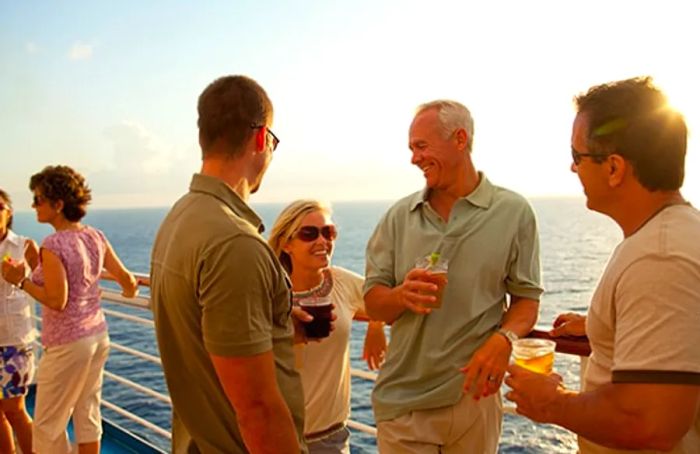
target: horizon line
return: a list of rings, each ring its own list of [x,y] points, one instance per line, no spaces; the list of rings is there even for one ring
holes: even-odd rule
[[[97,206],[93,207],[88,206],[88,213],[91,211],[109,211],[132,210],[169,209],[173,205],[152,205],[154,206],[110,207]],[[338,204],[377,203],[392,203],[401,199],[340,199],[336,200],[329,200],[328,202],[333,205]],[[523,196],[528,200],[562,200],[566,199],[571,200],[584,200],[586,197],[574,195],[538,195],[536,196]],[[293,200],[276,202],[272,201],[258,202],[253,201],[248,203],[251,206],[260,206],[283,205],[291,203]],[[31,213],[35,210],[31,209],[13,209],[14,213]]]

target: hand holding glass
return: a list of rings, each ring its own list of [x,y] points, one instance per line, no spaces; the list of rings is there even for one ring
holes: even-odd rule
[[[332,303],[330,297],[312,297],[303,299],[299,301],[299,306],[313,317],[311,321],[303,324],[306,337],[310,339],[320,339],[330,336],[332,316]]]

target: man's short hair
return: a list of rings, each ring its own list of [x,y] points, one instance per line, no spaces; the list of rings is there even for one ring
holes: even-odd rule
[[[467,148],[470,152],[472,149],[474,130],[474,121],[468,108],[462,104],[458,102],[450,100],[436,100],[419,105],[416,111],[417,115],[427,110],[434,109],[438,110],[438,118],[443,130],[443,135],[446,139],[459,128],[465,129],[467,136]]]
[[[245,143],[254,132],[254,126],[266,126],[273,114],[272,104],[264,89],[252,79],[241,75],[221,77],[210,84],[201,94],[198,101],[198,117],[199,139],[202,150],[202,156],[206,157],[212,144],[220,139],[226,140],[231,147],[231,157],[238,155],[243,149]]]
[[[684,178],[685,157],[687,145],[687,128],[683,115],[669,107],[667,98],[663,92],[653,84],[652,78],[647,76],[612,82],[592,87],[584,94],[579,95],[575,99],[578,114],[586,116],[589,128],[587,145],[590,152],[622,155],[630,163],[635,175],[642,186],[651,191],[664,190],[677,190],[682,186]]]

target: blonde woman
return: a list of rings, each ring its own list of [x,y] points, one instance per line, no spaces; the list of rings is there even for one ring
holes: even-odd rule
[[[292,203],[282,211],[271,230],[269,243],[290,276],[295,306],[302,298],[330,296],[337,318],[330,336],[319,341],[304,344],[299,366],[305,397],[305,435],[310,453],[349,453],[349,433],[346,426],[350,411],[350,380],[349,343],[353,317],[366,317],[362,292],[363,278],[347,269],[330,265],[337,230],[331,219],[331,207],[314,200],[301,200]],[[379,368],[384,358],[386,343],[382,322],[370,321],[366,334],[363,357],[371,369]]]

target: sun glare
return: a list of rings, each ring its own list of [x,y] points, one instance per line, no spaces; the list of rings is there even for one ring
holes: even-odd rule
[[[697,123],[700,119],[698,109],[700,102],[700,91],[696,81],[687,78],[681,74],[681,76],[663,77],[655,77],[654,81],[666,94],[668,98],[670,107],[682,114],[685,118],[691,133],[693,132],[693,126],[697,127]]]

